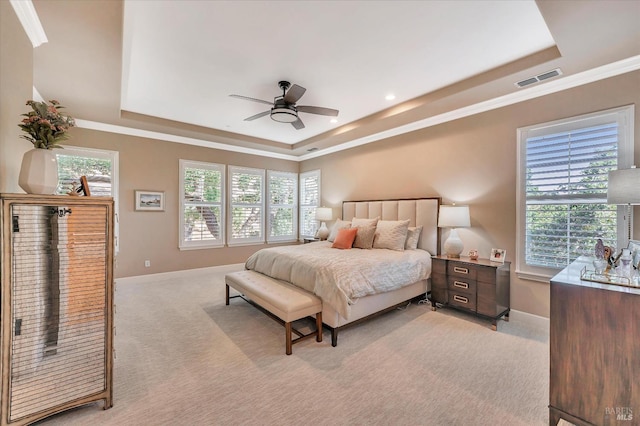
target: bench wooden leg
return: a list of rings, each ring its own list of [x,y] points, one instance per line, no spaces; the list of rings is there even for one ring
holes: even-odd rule
[[[225,284],[226,288],[226,305],[229,305],[229,285],[227,284]]]
[[[316,315],[317,338],[317,342],[322,342],[322,312],[318,312]]]
[[[291,355],[292,353],[292,332],[291,328],[292,328],[291,322],[285,322],[286,345],[286,355]]]

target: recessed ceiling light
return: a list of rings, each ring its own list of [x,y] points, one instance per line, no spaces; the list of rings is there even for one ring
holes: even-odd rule
[[[334,124],[338,122],[339,121],[335,118],[332,118],[330,121],[330,123],[334,123]]]
[[[393,94],[390,94],[386,95],[385,99],[389,101],[393,100],[395,99],[395,95]]]

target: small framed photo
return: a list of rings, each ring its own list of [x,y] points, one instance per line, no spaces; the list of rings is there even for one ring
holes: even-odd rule
[[[163,191],[135,190],[135,211],[164,211],[165,207],[165,196]]]
[[[506,254],[506,250],[502,249],[492,248],[491,252],[490,261],[497,262],[504,262],[505,260]]]

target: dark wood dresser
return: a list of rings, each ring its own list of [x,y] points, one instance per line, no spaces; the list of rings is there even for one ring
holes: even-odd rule
[[[434,311],[437,303],[473,313],[491,320],[493,330],[497,330],[497,320],[502,317],[508,320],[510,308],[510,263],[493,262],[486,259],[471,260],[468,256],[454,259],[443,256],[433,256],[432,261],[431,300]]]
[[[640,425],[640,289],[579,280],[582,267],[589,264],[591,260],[581,258],[552,278],[550,294],[550,378],[549,425],[556,425],[561,418],[576,425]]]

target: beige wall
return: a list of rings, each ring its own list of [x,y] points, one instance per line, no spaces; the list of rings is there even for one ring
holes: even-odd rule
[[[444,203],[458,202],[470,205],[472,227],[459,232],[466,249],[477,248],[483,257],[488,257],[492,247],[507,249],[507,259],[512,261],[511,301],[513,309],[544,316],[549,316],[549,284],[517,279],[515,275],[516,202],[517,128],[624,105],[636,104],[635,135],[635,164],[640,165],[640,70],[631,73],[507,107],[425,129],[379,142],[303,162],[301,172],[320,168],[322,172],[322,195],[324,204],[339,209],[341,200],[378,199],[404,197],[441,196]],[[640,209],[636,209],[635,222],[635,239],[640,238]]]
[[[33,147],[29,142],[19,137],[22,132],[18,126],[22,113],[29,111],[24,102],[32,98],[33,90],[33,48],[20,23],[9,1],[0,1],[0,148],[0,192],[21,192],[17,183],[22,157],[25,152]]]
[[[180,251],[178,247],[179,201],[179,159],[191,160],[291,172],[297,172],[299,166],[297,162],[267,158],[169,142],[75,128],[71,132],[72,138],[67,141],[68,145],[119,151],[119,197],[120,251],[117,257],[116,277],[124,277],[213,266],[244,262],[248,256],[264,245]],[[134,193],[136,189],[165,191],[165,212],[144,212],[134,211]],[[144,260],[151,260],[151,268],[144,267]]]

